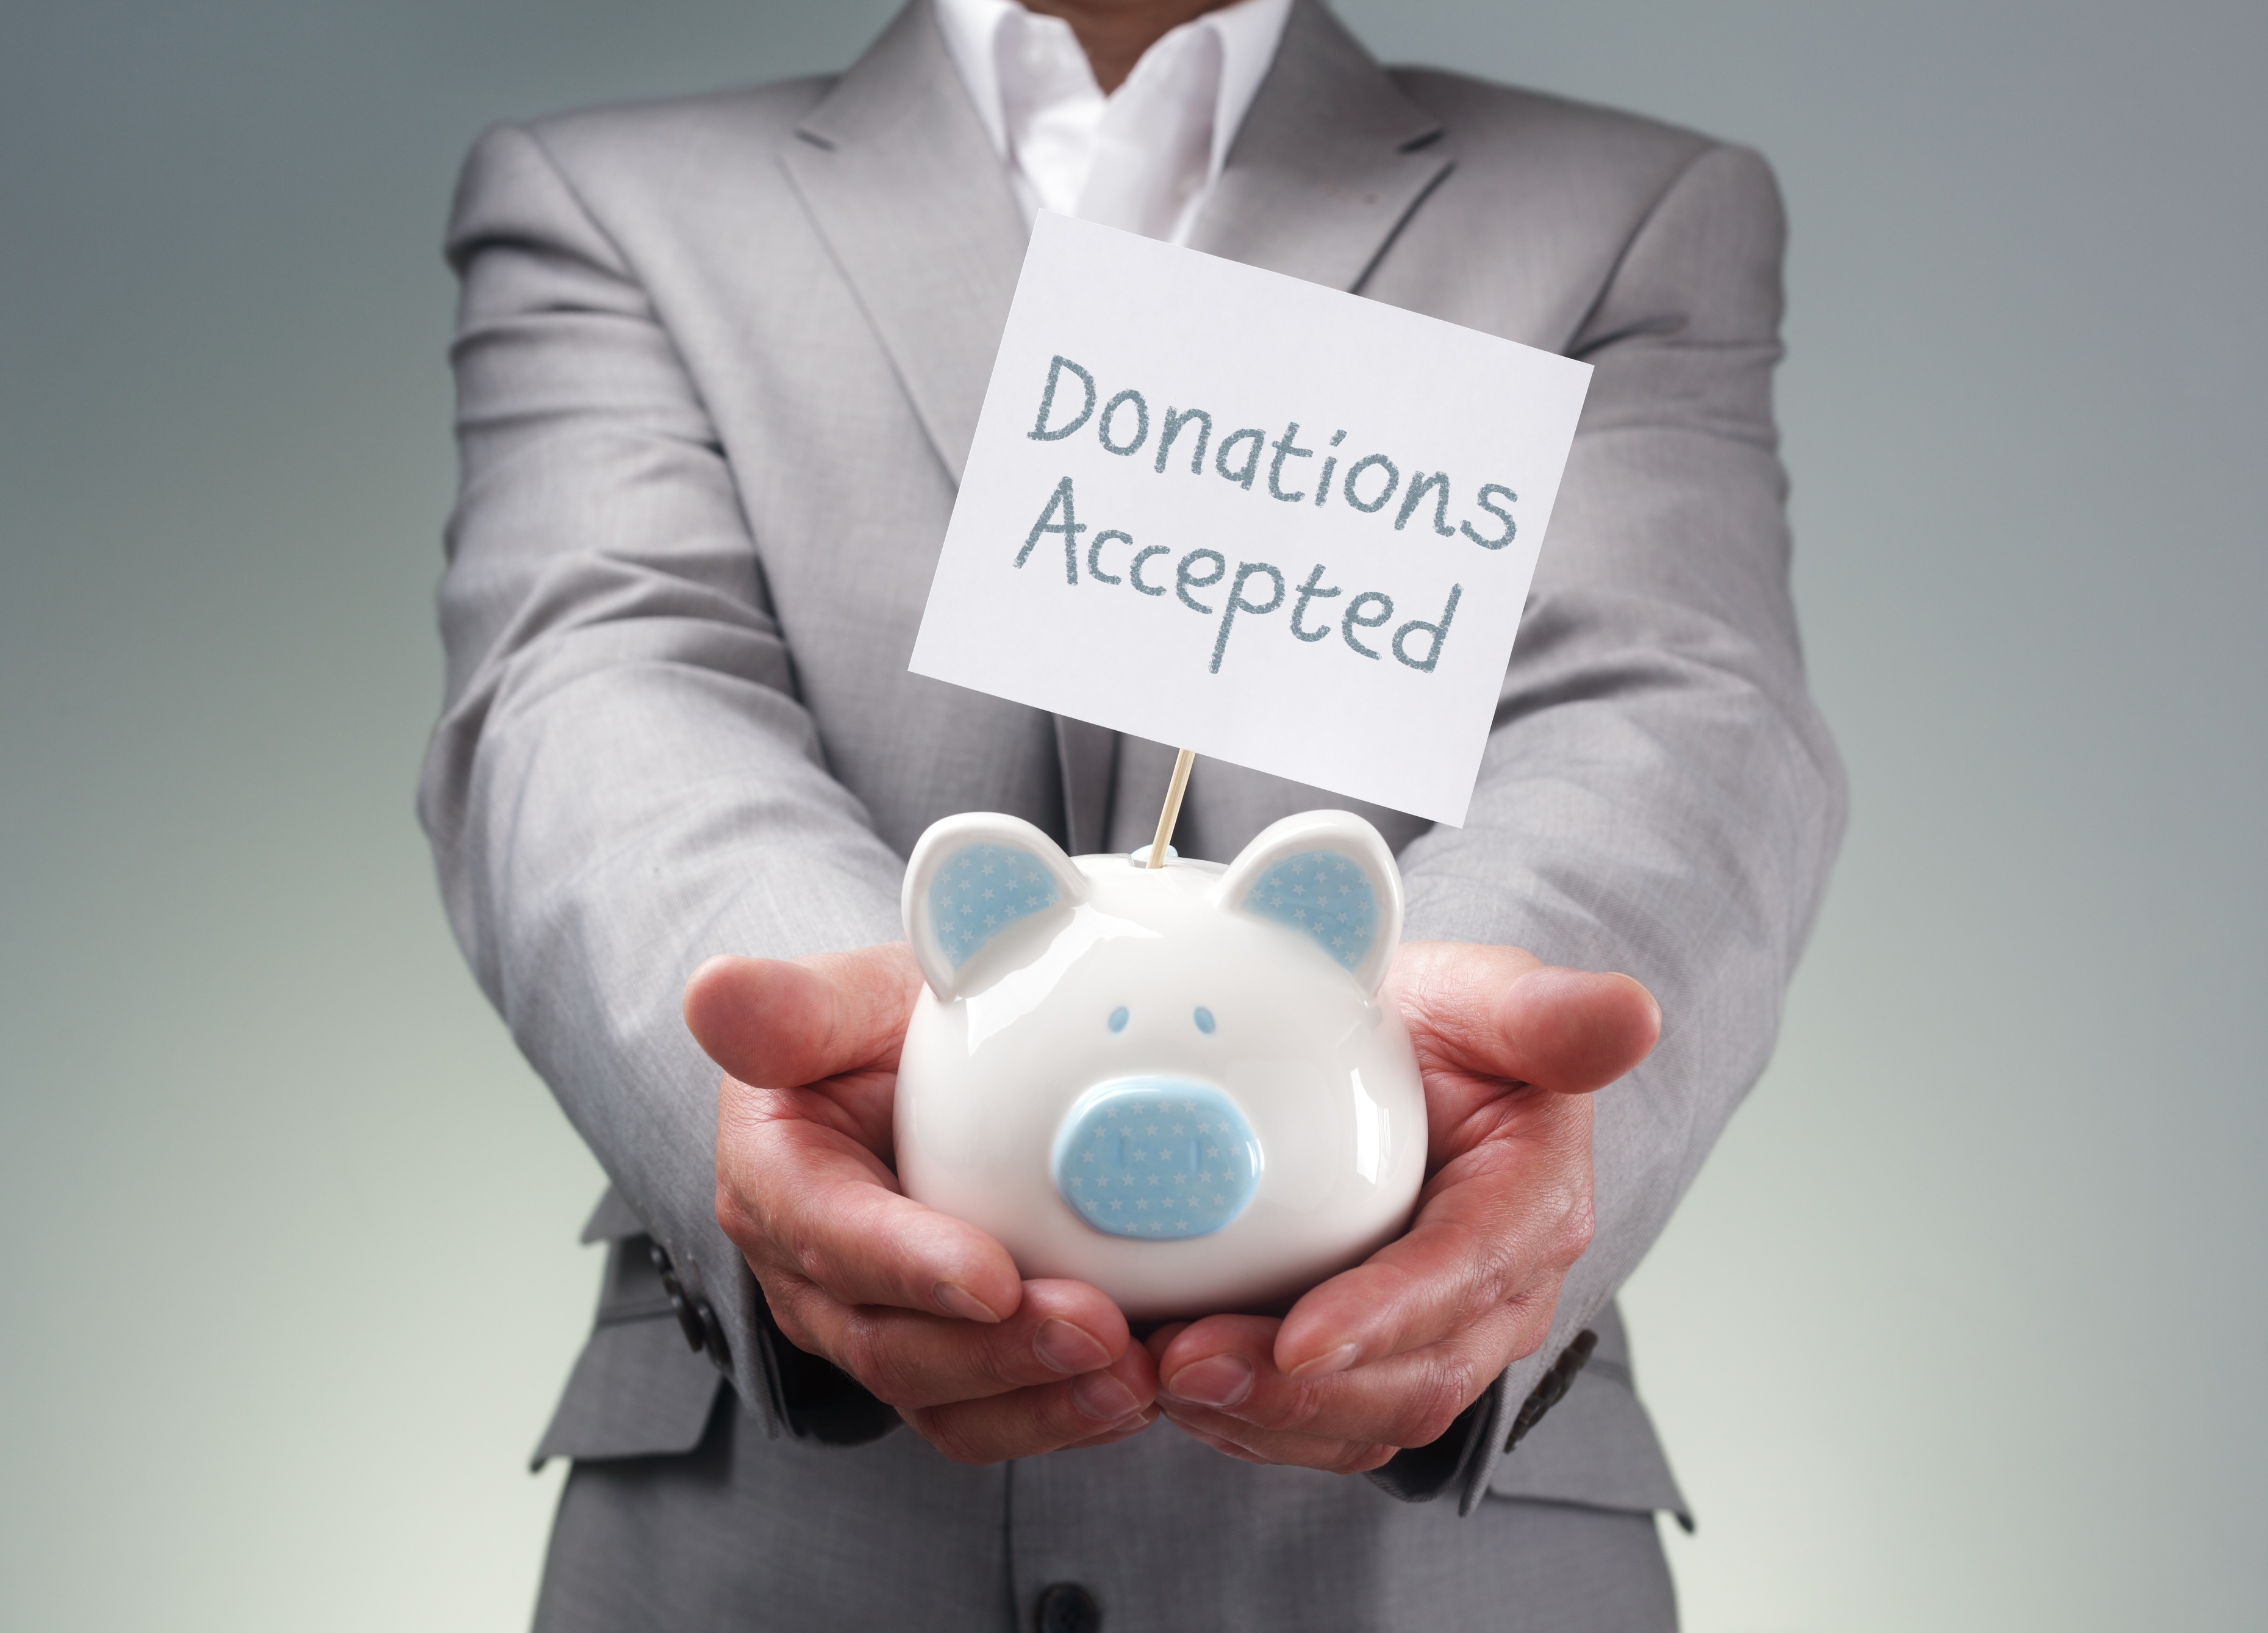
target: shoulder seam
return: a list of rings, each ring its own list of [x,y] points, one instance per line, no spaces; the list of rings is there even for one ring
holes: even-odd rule
[[[1663,205],[1702,162],[1719,152],[1738,151],[1734,144],[1697,136],[1701,145],[1677,167],[1639,214],[1615,255],[1614,260],[1593,299],[1569,333],[1570,346],[1584,336],[1619,277],[1631,250],[1660,213]]]
[[[506,126],[526,137],[543,164],[573,203],[578,213],[608,248],[615,262],[610,270],[627,281],[636,283],[629,256],[619,240],[604,225],[541,131],[533,125]]]

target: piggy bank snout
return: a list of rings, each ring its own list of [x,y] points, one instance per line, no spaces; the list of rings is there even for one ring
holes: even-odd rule
[[[1264,1157],[1248,1116],[1224,1089],[1193,1077],[1152,1075],[1106,1080],[1078,1097],[1057,1128],[1052,1167],[1056,1186],[1065,1202],[1091,1227],[1110,1236],[1172,1241],[1208,1235],[1225,1228],[1246,1209],[1256,1189]]]

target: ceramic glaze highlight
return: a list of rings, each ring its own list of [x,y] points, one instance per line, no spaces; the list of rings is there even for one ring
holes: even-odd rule
[[[1123,855],[1068,858],[1036,827],[983,813],[946,819],[925,834],[909,863],[905,894],[909,934],[929,984],[909,1024],[896,1091],[896,1148],[900,1181],[915,1199],[979,1225],[1005,1244],[1027,1276],[1070,1276],[1094,1282],[1136,1319],[1279,1307],[1400,1232],[1423,1179],[1425,1105],[1414,1056],[1398,1016],[1374,999],[1402,921],[1399,874],[1376,831],[1348,812],[1312,812],[1274,824],[1228,867],[1177,859],[1154,871]],[[1015,905],[1042,899],[972,947],[956,919],[981,858],[1024,879]]]

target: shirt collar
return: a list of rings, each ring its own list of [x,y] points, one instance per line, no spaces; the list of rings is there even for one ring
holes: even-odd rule
[[[1170,32],[1144,54],[1144,63],[1161,48],[1188,30],[1210,29],[1220,43],[1221,69],[1214,113],[1208,182],[1219,176],[1240,126],[1271,65],[1290,12],[1292,0],[1239,0],[1234,4],[1204,14]],[[1016,0],[933,0],[935,15],[948,51],[967,87],[996,152],[1012,164],[1001,79],[1000,29],[1013,16],[1044,24],[1059,21],[1027,12]]]

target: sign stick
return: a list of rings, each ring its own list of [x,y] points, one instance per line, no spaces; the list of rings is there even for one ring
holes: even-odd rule
[[[1146,867],[1151,870],[1163,868],[1170,839],[1175,827],[1195,757],[1193,750],[1179,750]]]

